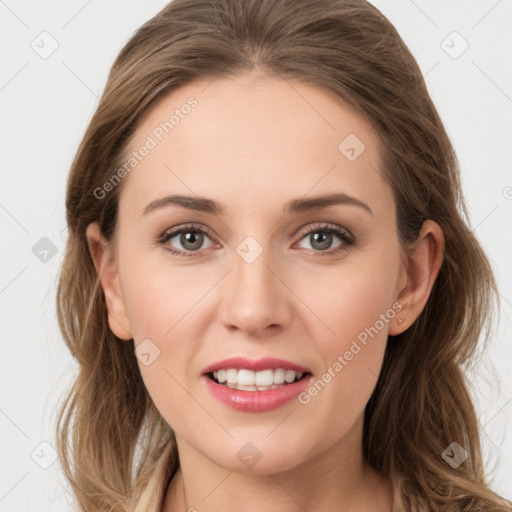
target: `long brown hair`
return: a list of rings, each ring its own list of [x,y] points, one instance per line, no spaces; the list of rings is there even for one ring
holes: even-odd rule
[[[413,326],[388,342],[381,375],[365,412],[363,447],[366,462],[378,471],[395,479],[405,510],[452,511],[512,511],[512,506],[489,489],[482,462],[478,422],[465,373],[475,358],[479,336],[488,341],[498,295],[491,267],[471,229],[461,189],[457,157],[426,87],[420,68],[393,26],[375,7],[363,0],[175,0],[133,34],[114,62],[104,91],[73,162],[68,181],[66,203],[69,236],[59,282],[57,302],[59,324],[65,340],[79,367],[77,378],[58,415],[57,436],[62,465],[82,511],[129,511],[154,471],[157,458],[165,447],[174,453],[168,475],[175,473],[179,463],[172,429],[159,414],[146,391],[135,359],[133,343],[120,340],[109,330],[105,300],[87,244],[85,229],[97,220],[107,241],[114,241],[118,199],[124,181],[100,199],[95,194],[123,164],[127,145],[145,111],[160,97],[195,79],[241,74],[258,68],[276,78],[311,84],[331,91],[357,109],[375,128],[382,145],[384,177],[394,191],[400,242],[414,242],[424,219],[434,219],[443,229],[446,242],[443,263],[427,304]],[[443,460],[442,453],[455,441],[467,451],[468,459],[454,469]]]

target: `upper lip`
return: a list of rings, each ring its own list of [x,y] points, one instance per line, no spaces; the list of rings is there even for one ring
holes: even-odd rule
[[[232,368],[239,369],[245,369],[255,371],[260,371],[268,369],[276,369],[281,368],[285,370],[293,370],[293,371],[306,373],[307,372],[312,373],[309,369],[293,362],[281,359],[267,357],[254,360],[243,357],[233,357],[220,361],[216,362],[203,369],[203,374],[209,373],[223,369],[228,369]]]

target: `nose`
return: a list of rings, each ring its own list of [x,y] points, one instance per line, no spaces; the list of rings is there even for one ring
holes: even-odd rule
[[[222,304],[220,308],[220,318],[223,324],[230,330],[239,330],[252,337],[262,337],[280,330],[289,324],[291,317],[291,306],[290,301],[293,294],[286,285],[286,279],[279,267],[268,257],[270,250],[264,250],[255,260],[249,263],[235,252],[233,269],[224,280],[222,291]]]

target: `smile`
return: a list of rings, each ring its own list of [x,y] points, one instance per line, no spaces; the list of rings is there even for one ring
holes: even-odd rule
[[[210,365],[202,370],[202,380],[211,396],[224,405],[236,410],[246,412],[266,412],[280,407],[290,402],[306,389],[313,376],[309,368],[290,361],[268,357],[256,360],[240,357],[233,357]]]
[[[222,369],[209,373],[208,377],[217,383],[239,391],[266,391],[290,384],[301,380],[305,374],[304,372],[297,372],[293,370],[286,370],[282,368],[272,369],[267,369],[257,372],[246,369],[240,369],[231,368],[227,369]]]

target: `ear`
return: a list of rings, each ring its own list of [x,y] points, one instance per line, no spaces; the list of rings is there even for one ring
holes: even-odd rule
[[[108,311],[108,320],[111,331],[119,338],[125,340],[132,340],[132,336],[123,295],[120,283],[117,263],[111,255],[109,245],[104,238],[97,221],[88,225],[86,232],[86,236],[90,252],[104,292]]]
[[[428,299],[442,264],[445,242],[443,231],[437,223],[431,220],[425,220],[416,241],[406,250],[402,279],[407,282],[398,295],[397,300],[402,307],[390,323],[389,335],[395,335],[400,334],[410,327],[422,311]]]

